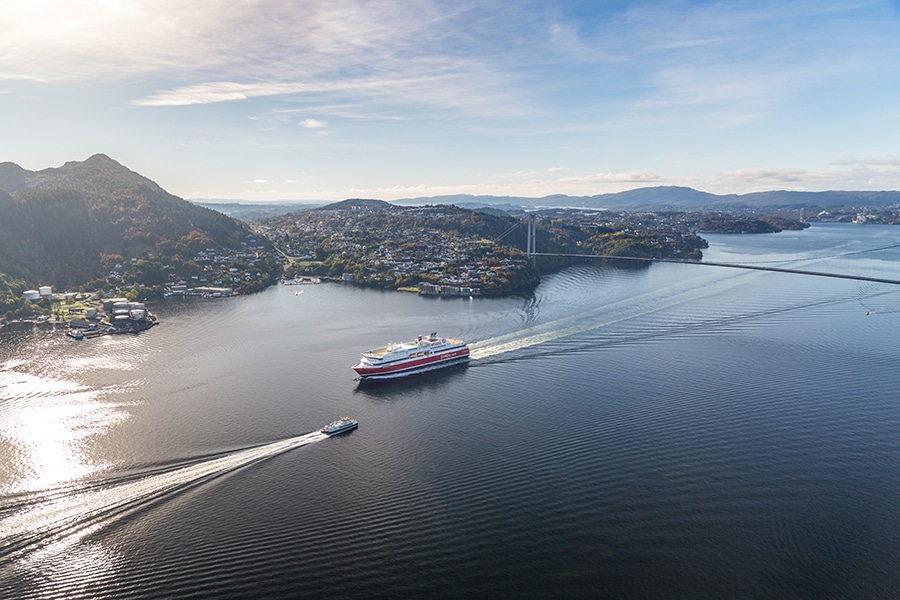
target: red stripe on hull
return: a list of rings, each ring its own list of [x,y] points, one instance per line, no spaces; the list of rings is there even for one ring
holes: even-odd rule
[[[382,375],[386,375],[398,373],[409,370],[414,370],[448,361],[460,359],[469,356],[469,349],[466,347],[458,350],[444,353],[437,356],[432,356],[414,360],[403,361],[382,367],[354,367],[354,369],[362,378]]]

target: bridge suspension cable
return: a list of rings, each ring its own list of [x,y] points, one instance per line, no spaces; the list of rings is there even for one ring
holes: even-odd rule
[[[600,255],[532,252],[530,256],[547,256],[581,258],[594,258],[633,261],[654,262],[672,263],[705,266],[711,266],[740,269],[776,272],[834,278],[900,285],[900,280],[856,275],[783,268],[767,266],[701,261],[689,261],[672,259],[631,257],[608,255]]]
[[[746,264],[683,260],[659,258],[626,257],[624,256],[564,253],[546,253],[536,252],[536,221],[533,214],[529,214],[525,219],[528,226],[528,234],[526,252],[528,258],[543,256],[581,258],[592,258],[635,261],[671,263],[721,267],[739,269],[765,271],[834,278],[898,285],[900,285],[900,280],[884,278],[827,272],[821,272],[770,266],[764,266],[757,264]],[[876,250],[894,248],[897,244],[875,249]],[[848,253],[847,255],[868,252],[867,250]],[[505,237],[517,224],[500,237]]]

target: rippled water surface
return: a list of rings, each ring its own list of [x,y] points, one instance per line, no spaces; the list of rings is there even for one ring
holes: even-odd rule
[[[900,392],[900,286],[669,263],[628,269],[587,264],[547,277],[531,295],[501,299],[429,299],[331,284],[275,287],[250,297],[192,302],[161,302],[153,306],[163,325],[135,336],[112,336],[76,342],[51,329],[27,328],[0,332],[0,598],[286,598],[327,595],[364,596],[701,598],[896,597],[900,591]],[[707,259],[900,279],[900,227],[820,225],[805,231],[753,236],[711,235]],[[436,330],[471,342],[473,360],[465,367],[374,385],[359,384],[350,368],[361,350]],[[314,432],[344,414],[359,419],[360,429],[332,439]]]

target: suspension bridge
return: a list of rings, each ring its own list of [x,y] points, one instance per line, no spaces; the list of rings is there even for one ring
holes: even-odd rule
[[[900,285],[900,280],[893,279],[840,273],[813,271],[780,267],[717,262],[703,261],[689,261],[676,259],[632,257],[613,255],[583,254],[567,253],[548,253],[536,251],[536,221],[533,215],[529,215],[526,219],[528,230],[526,246],[526,254],[529,259],[540,256],[594,259],[607,259],[629,261],[672,263],[751,270],[775,272],[800,275],[804,275]],[[882,248],[875,248],[870,251],[899,247],[900,243]],[[513,227],[513,229],[519,226],[521,222]],[[506,236],[506,232],[501,238]]]

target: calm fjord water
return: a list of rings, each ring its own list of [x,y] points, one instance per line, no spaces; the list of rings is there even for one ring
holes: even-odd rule
[[[900,343],[900,286],[686,265],[659,264],[635,270],[584,264],[547,277],[531,295],[501,299],[429,299],[330,284],[274,288],[249,297],[199,302],[161,302],[153,307],[163,324],[146,333],[76,342],[48,329],[0,333],[0,598],[280,598],[338,596],[709,598],[883,598],[900,596]],[[900,278],[900,227],[817,225],[806,231],[754,236],[711,236],[706,259]],[[350,367],[363,349],[433,331],[470,341],[474,358],[468,366],[374,386],[358,384]],[[359,430],[331,439],[311,432],[345,414],[359,419]]]

